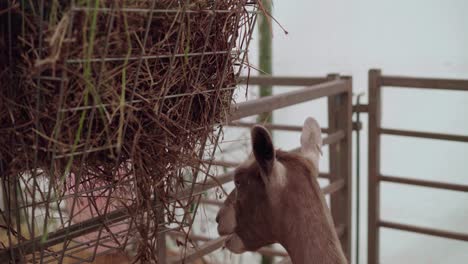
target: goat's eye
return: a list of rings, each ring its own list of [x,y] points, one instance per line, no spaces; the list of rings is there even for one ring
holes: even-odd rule
[[[240,181],[239,180],[235,180],[234,183],[235,183],[235,187],[238,188],[240,187]]]

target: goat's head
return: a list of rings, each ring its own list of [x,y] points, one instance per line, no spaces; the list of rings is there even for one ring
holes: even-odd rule
[[[302,201],[310,195],[314,195],[310,184],[312,177],[317,176],[321,144],[321,136],[319,124],[312,118],[308,118],[305,122],[301,137],[301,154],[289,153],[275,149],[269,132],[263,126],[255,126],[251,132],[253,154],[242,164],[234,170],[234,176],[235,188],[228,196],[216,218],[219,235],[230,235],[225,246],[234,253],[241,253],[245,251],[254,251],[263,246],[277,242],[281,242],[281,238],[285,236],[292,224],[295,210],[301,210]]]

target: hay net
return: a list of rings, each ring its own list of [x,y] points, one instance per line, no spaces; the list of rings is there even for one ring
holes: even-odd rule
[[[237,78],[245,62],[245,53],[252,33],[257,7],[255,1],[239,0],[216,1],[134,0],[28,1],[0,2],[0,172],[2,187],[0,261],[42,262],[90,261],[109,250],[128,248],[130,244],[136,247],[136,259],[142,262],[157,262],[157,236],[168,229],[187,230],[193,220],[189,215],[196,205],[196,194],[192,187],[207,177],[209,166],[203,160],[212,156],[220,133],[220,125],[228,114]]]

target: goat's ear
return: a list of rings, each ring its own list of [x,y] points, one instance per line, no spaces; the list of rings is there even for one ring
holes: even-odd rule
[[[258,125],[254,126],[251,132],[252,143],[252,147],[254,155],[256,161],[260,167],[263,180],[265,181],[268,175],[272,172],[275,160],[275,151],[270,133],[263,127]]]
[[[313,162],[314,166],[318,169],[319,159],[322,154],[321,148],[322,146],[322,142],[321,129],[317,121],[313,117],[309,117],[305,120],[301,136],[301,149],[302,155]]]

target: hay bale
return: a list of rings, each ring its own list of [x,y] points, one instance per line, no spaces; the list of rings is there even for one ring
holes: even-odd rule
[[[129,1],[100,0],[72,1],[9,1],[0,5],[0,92],[0,172],[2,179],[13,179],[29,170],[34,178],[37,167],[48,173],[59,200],[65,196],[76,198],[79,189],[91,207],[96,201],[94,188],[106,186],[103,192],[109,200],[126,200],[114,203],[109,208],[126,208],[142,238],[140,254],[144,261],[154,260],[150,245],[161,217],[154,208],[154,200],[156,195],[164,208],[168,208],[170,194],[185,186],[183,167],[193,175],[197,175],[201,160],[218,140],[213,125],[223,123],[228,112],[236,82],[253,27],[255,3],[247,0],[210,1],[145,0]],[[175,218],[166,216],[162,221],[184,225]]]

